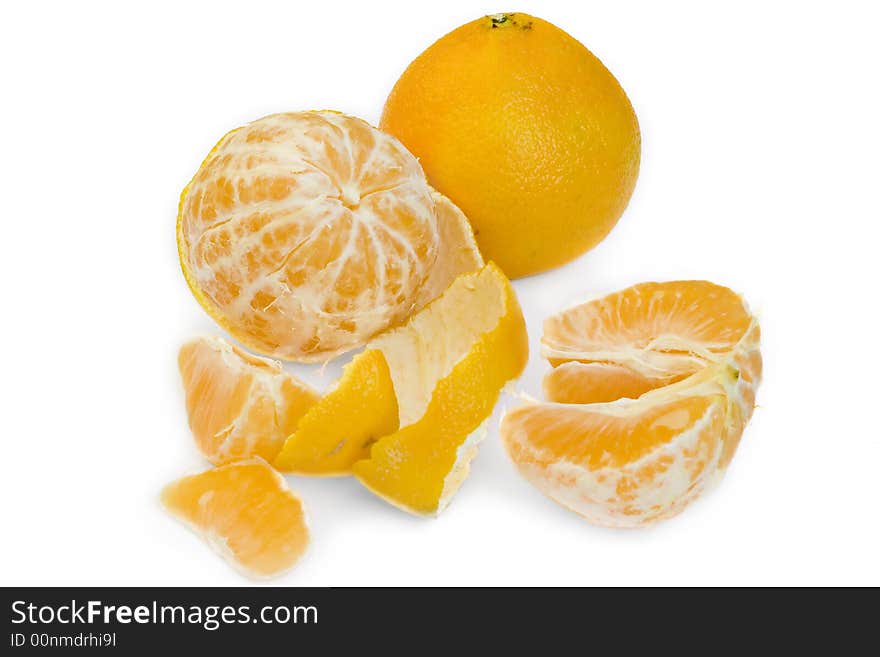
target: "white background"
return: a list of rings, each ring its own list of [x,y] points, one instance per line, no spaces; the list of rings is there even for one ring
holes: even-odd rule
[[[880,138],[878,15],[868,2],[526,2],[513,6],[476,2],[284,2],[197,3],[11,3],[0,15],[2,236],[3,334],[0,584],[233,585],[248,583],[161,510],[156,495],[165,482],[206,467],[190,441],[176,366],[177,347],[193,333],[218,331],[190,295],[179,271],[174,236],[177,196],[214,142],[232,127],[275,111],[334,107],[377,123],[385,96],[405,66],[437,37],[483,14],[519,9],[551,20],[587,45],[619,79],[635,106],[644,136],[641,174],[631,205],[605,243],[567,267],[514,283],[527,314],[533,355],[519,388],[536,396],[546,364],[536,355],[542,317],[586,296],[648,279],[705,278],[739,289],[762,315],[766,375],[757,410],[723,484],[676,519],[646,530],[597,529],[542,496],[517,475],[498,442],[497,414],[469,479],[444,515],[434,521],[410,517],[375,498],[353,480],[289,479],[310,509],[314,541],[304,561],[276,583],[298,585],[880,584],[880,429],[878,425],[878,194]],[[332,366],[310,380],[326,389],[340,369]]]

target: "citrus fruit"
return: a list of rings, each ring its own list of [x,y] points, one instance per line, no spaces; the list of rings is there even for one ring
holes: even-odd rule
[[[438,40],[413,61],[395,85],[386,102],[379,127],[395,136],[419,159],[431,184],[460,207],[472,224],[483,256],[498,263],[509,276],[517,277],[550,269],[569,261],[599,243],[613,227],[627,205],[637,179],[640,156],[640,131],[633,107],[616,79],[591,52],[566,32],[545,21],[519,12],[484,17],[462,26]]]
[[[446,269],[433,196],[418,162],[398,141],[357,118],[330,111],[273,114],[230,132],[213,148],[181,196],[177,226],[178,247],[183,274],[196,298],[212,317],[242,343],[261,354],[296,361],[321,361],[360,345],[375,334],[406,319],[427,293],[424,287],[434,268]]]
[[[221,339],[212,337],[198,337],[181,346],[178,361],[184,387],[189,423],[197,446],[203,455],[214,464],[254,456],[270,460],[274,458],[303,415],[319,398],[318,392],[284,372],[279,363],[250,355]]]
[[[543,493],[594,523],[614,527],[635,527],[674,516],[724,474],[754,408],[755,392],[761,378],[760,328],[742,298],[727,288],[701,281],[641,284],[559,313],[546,322],[541,351],[556,366],[544,382],[550,402],[530,402],[507,413],[502,422],[502,440],[519,471]]]
[[[203,537],[210,546],[239,570],[250,576],[259,578],[277,575],[293,566],[303,554],[309,542],[309,531],[302,503],[290,490],[282,477],[261,459],[254,458],[230,463],[196,475],[185,477],[165,487],[161,494],[161,501],[168,511]]]
[[[387,361],[399,407],[400,430],[379,439],[371,446],[369,456],[353,464],[354,475],[370,490],[401,509],[420,515],[433,515],[443,510],[466,477],[478,444],[485,435],[483,424],[491,414],[503,387],[522,373],[528,357],[527,333],[520,308],[510,282],[492,262],[478,272],[462,275],[439,297],[401,327],[385,333],[370,344],[369,348],[381,352]]]

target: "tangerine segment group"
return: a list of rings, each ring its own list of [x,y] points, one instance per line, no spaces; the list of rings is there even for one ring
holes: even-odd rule
[[[211,547],[238,569],[250,576],[260,578],[275,576],[291,568],[304,553],[309,542],[309,531],[302,503],[290,490],[282,477],[261,459],[255,458],[230,463],[196,475],[185,477],[169,485],[162,491],[161,500],[168,511],[202,536]]]
[[[319,394],[304,383],[287,374],[277,362],[255,357],[219,338],[201,337],[188,342],[180,348],[178,363],[184,387],[189,423],[198,449],[214,465],[251,456],[259,456],[268,460],[274,459],[307,410],[319,400]]]
[[[479,272],[459,277],[445,293],[402,327],[376,340],[371,348],[381,350],[389,362],[400,406],[401,430],[377,440],[368,456],[354,464],[354,474],[367,488],[401,509],[420,515],[433,515],[443,510],[466,477],[478,444],[485,434],[483,424],[490,415],[504,386],[520,375],[527,361],[528,345],[524,320],[514,292],[507,278],[492,262]]]
[[[311,361],[325,359],[364,343],[370,337],[409,316],[438,257],[440,237],[432,194],[417,160],[394,138],[353,117],[331,111],[273,114],[228,133],[213,149],[181,196],[177,233],[182,268],[193,293],[206,310],[238,340],[262,354],[290,360]]]
[[[644,283],[559,313],[545,322],[543,353],[554,367],[543,382],[549,403],[529,403],[508,413],[502,423],[502,440],[521,473],[547,495],[596,524],[619,527],[638,526],[673,516],[722,475],[731,460],[754,407],[756,390],[761,378],[760,327],[742,298],[727,288],[704,281],[675,281],[667,283]]]

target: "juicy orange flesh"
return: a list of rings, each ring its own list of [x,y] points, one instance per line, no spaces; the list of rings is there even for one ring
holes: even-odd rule
[[[492,264],[487,272],[503,280],[503,314],[496,327],[485,333],[453,368],[451,372],[437,383],[423,416],[416,422],[389,436],[382,438],[373,446],[367,459],[357,462],[353,469],[356,476],[369,488],[399,507],[419,514],[430,514],[438,511],[442,496],[454,494],[454,489],[444,494],[447,478],[457,465],[460,447],[491,413],[505,384],[519,375],[525,366],[528,354],[527,336],[524,322],[518,303],[510,285]],[[455,487],[459,486],[464,476],[456,477]],[[500,353],[511,357],[498,358]]]
[[[548,452],[535,449],[530,436],[526,435],[525,440],[509,438],[528,430],[532,414],[540,409],[527,410],[504,420],[505,443],[512,458],[529,478],[537,479],[550,496],[600,524],[629,527],[638,526],[673,515],[683,509],[693,497],[705,488],[708,476],[714,471],[720,441],[724,441],[722,451],[729,441],[736,443],[740,437],[726,430],[723,405],[715,403],[708,411],[703,424],[695,426],[689,441],[669,450],[663,449],[645,455],[623,467],[593,470],[591,478],[583,479],[590,470],[589,466],[572,459],[559,459]],[[553,468],[561,464],[579,466],[575,467]]]
[[[186,407],[191,430],[201,450],[207,454],[213,454],[222,444],[222,438],[219,434],[235,420],[247,402],[252,384],[252,376],[247,374],[234,374],[222,365],[214,350],[199,341],[183,345],[179,353],[178,362],[186,393]]]
[[[665,379],[656,379],[647,377],[624,366],[612,363],[583,363],[576,361],[563,363],[546,374],[543,381],[544,392],[547,399],[554,402],[576,404],[610,402],[622,398],[635,399],[649,391],[676,381],[681,380],[682,376]]]
[[[542,454],[547,464],[562,460],[594,469],[602,467],[620,467],[636,461],[672,441],[683,432],[689,430],[712,408],[712,413],[717,414],[726,408],[726,401],[722,395],[709,395],[682,398],[653,406],[640,407],[640,412],[626,417],[602,412],[601,407],[596,408],[547,404],[538,404],[521,407],[508,413],[504,423],[513,431],[518,431],[538,453]]]
[[[182,195],[177,232],[182,263],[193,291],[209,312],[239,339],[262,353],[298,360],[355,346],[382,328],[403,319],[412,307],[427,273],[437,257],[437,232],[430,192],[417,161],[398,144],[359,119],[328,112],[304,112],[270,116],[227,134],[216,146]]]
[[[299,420],[318,399],[318,393],[288,375],[277,365],[252,356],[218,339],[197,339],[184,344],[180,351],[178,361],[186,395],[186,406],[191,429],[199,450],[215,464],[256,455],[269,460],[275,457],[286,439],[294,430]]]
[[[281,452],[274,461],[274,466],[283,471],[303,474],[330,475],[350,474],[353,463],[369,455],[370,446],[378,439],[396,431],[398,427],[398,407],[388,366],[382,353],[376,350],[369,350],[355,357],[345,369],[339,384],[306,413],[299,423],[296,432],[287,439]]]
[[[676,281],[664,283],[643,283],[578,306],[548,319],[544,326],[544,345],[555,351],[549,362],[555,366],[569,360],[579,360],[578,356],[566,357],[564,352],[634,348],[641,349],[655,347],[666,352],[688,351],[694,343],[709,352],[722,353],[731,349],[745,333],[753,319],[737,294],[727,288],[704,281]]]
[[[205,537],[207,541],[225,557],[250,574],[258,576],[269,576],[287,569],[297,561],[306,549],[309,537],[302,504],[287,487],[283,479],[264,462],[254,459],[231,463],[196,475],[183,478],[169,485],[162,491],[161,500],[167,509]]]

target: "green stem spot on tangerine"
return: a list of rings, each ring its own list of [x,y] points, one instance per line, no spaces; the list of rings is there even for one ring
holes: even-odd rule
[[[507,27],[510,26],[518,27],[523,30],[530,30],[532,27],[532,21],[521,23],[515,19],[516,13],[501,13],[487,16],[491,22],[491,28],[495,29],[501,26]]]

